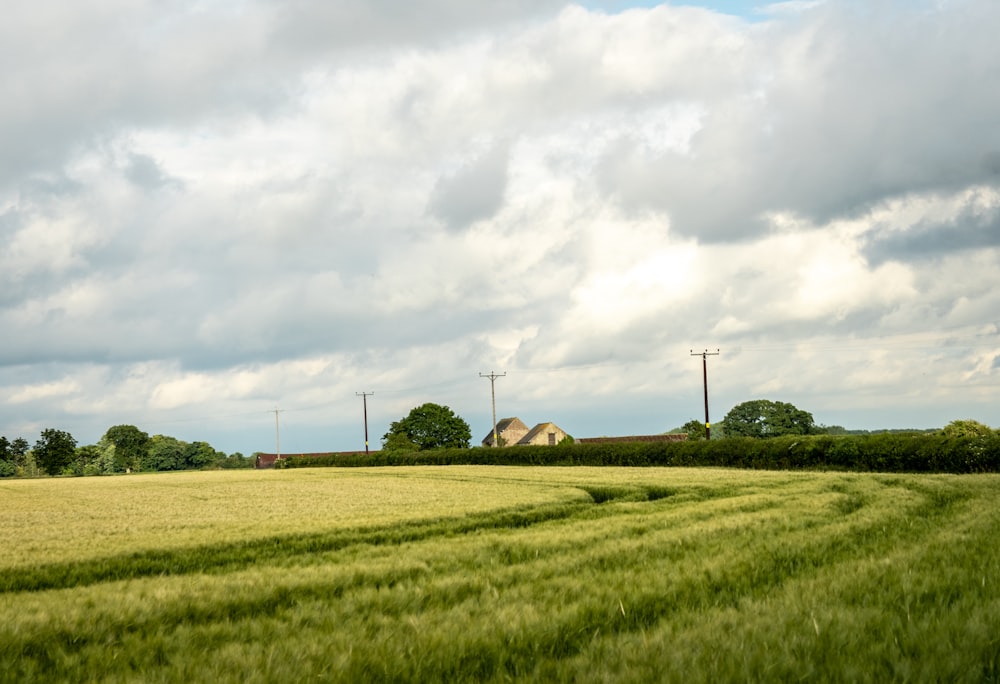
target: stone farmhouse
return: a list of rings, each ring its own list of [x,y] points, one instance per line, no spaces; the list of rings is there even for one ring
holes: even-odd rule
[[[501,446],[524,445],[556,445],[569,435],[552,422],[539,423],[530,430],[525,423],[516,417],[500,419],[496,426],[496,434]],[[494,430],[490,431],[482,441],[482,445],[486,447],[493,447]]]

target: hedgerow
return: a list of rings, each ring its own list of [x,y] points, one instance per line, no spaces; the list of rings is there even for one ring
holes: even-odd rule
[[[281,465],[288,468],[325,466],[346,467],[424,465],[535,465],[558,466],[708,466],[754,469],[802,469],[883,472],[985,473],[1000,472],[1000,435],[960,437],[921,433],[884,433],[867,435],[832,436],[828,435],[790,436],[768,439],[743,437],[704,441],[600,443],[569,444],[558,446],[521,446],[505,448],[439,449],[409,452],[357,454],[332,454],[320,457],[294,457],[284,460]]]

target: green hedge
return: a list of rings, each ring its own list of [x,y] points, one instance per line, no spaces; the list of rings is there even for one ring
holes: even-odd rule
[[[922,433],[886,433],[854,436],[793,436],[770,439],[730,438],[708,441],[567,444],[559,446],[530,446],[503,448],[444,449],[388,454],[373,452],[369,454],[333,454],[323,457],[294,457],[282,462],[284,468],[327,466],[346,467],[417,465],[687,466],[712,466],[757,469],[831,469],[856,471],[966,473],[1000,472],[1000,435],[981,437],[953,437]]]

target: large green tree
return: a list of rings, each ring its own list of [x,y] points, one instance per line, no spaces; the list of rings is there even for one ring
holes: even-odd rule
[[[390,430],[382,437],[383,448],[387,450],[400,450],[404,447],[420,450],[440,448],[468,448],[471,440],[471,431],[468,423],[448,407],[432,403],[426,403],[411,410],[407,416],[390,424]]]
[[[816,429],[813,417],[809,412],[801,410],[789,403],[766,400],[753,400],[739,404],[731,409],[722,422],[724,432],[727,437],[747,436],[758,438],[776,437],[781,435],[812,434]]]
[[[187,465],[186,454],[188,443],[169,436],[161,435],[153,435],[150,440],[146,458],[143,462],[142,469],[152,471],[168,471],[184,469]]]
[[[184,467],[188,469],[200,469],[211,465],[220,457],[224,458],[226,454],[216,451],[209,443],[196,441],[189,444],[185,447],[185,463]]]
[[[139,470],[148,453],[150,439],[148,434],[132,425],[117,425],[108,429],[104,436],[105,440],[114,446],[115,462],[119,469],[126,470]]]
[[[69,432],[49,428],[41,432],[40,439],[36,442],[33,453],[37,463],[48,475],[56,475],[60,474],[73,463],[76,453],[76,441]]]

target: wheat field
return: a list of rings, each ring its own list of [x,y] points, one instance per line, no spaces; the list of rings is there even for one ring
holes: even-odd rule
[[[0,681],[148,682],[429,681],[996,681],[1000,675],[1000,479],[996,476],[928,476],[704,469],[488,467],[458,466],[186,473],[95,478],[21,480],[0,482],[6,524],[0,531]]]

